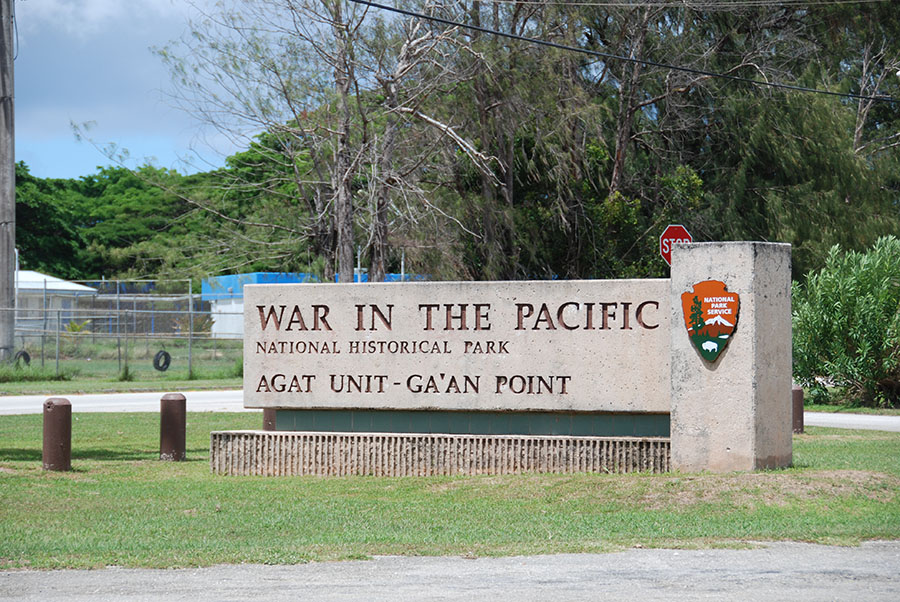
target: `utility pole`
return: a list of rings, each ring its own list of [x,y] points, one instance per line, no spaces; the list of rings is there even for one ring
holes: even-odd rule
[[[0,361],[12,359],[14,348],[15,308],[15,166],[14,143],[14,80],[13,73],[14,51],[14,23],[13,0],[0,0]]]

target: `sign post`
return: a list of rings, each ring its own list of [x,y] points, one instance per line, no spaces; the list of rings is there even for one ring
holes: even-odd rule
[[[660,254],[667,264],[671,267],[671,256],[672,248],[675,243],[689,243],[693,241],[691,234],[686,229],[683,225],[678,224],[676,225],[669,225],[660,236]]]

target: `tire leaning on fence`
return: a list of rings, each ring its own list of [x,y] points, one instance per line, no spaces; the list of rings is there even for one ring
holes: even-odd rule
[[[15,364],[18,366],[20,362],[26,366],[30,365],[30,360],[31,360],[30,356],[26,350],[20,350],[15,354],[14,359]]]
[[[155,356],[153,361],[153,365],[156,370],[161,372],[165,372],[168,368],[171,362],[171,357],[169,353],[164,350],[160,350]]]

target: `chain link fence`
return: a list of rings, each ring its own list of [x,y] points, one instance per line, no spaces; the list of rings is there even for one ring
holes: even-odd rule
[[[209,302],[193,291],[190,281],[105,281],[49,283],[45,280],[41,289],[19,287],[15,312],[15,360],[18,366],[40,367],[43,373],[87,379],[113,379],[146,381],[170,379],[209,379],[238,377],[242,375],[242,311],[212,310]]]

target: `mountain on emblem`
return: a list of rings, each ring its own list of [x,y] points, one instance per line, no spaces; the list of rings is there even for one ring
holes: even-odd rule
[[[703,358],[713,363],[726,347],[737,325],[739,306],[739,294],[728,291],[724,282],[713,280],[707,280],[694,285],[691,291],[681,295],[684,319],[689,337]]]
[[[734,327],[734,325],[725,320],[722,316],[718,315],[706,322],[707,326],[715,324],[716,325],[720,325],[732,328]]]

